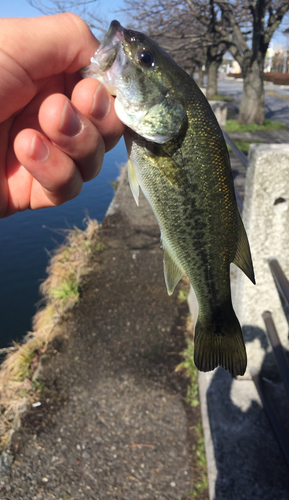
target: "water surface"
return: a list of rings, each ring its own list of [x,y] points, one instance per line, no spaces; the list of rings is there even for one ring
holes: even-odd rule
[[[0,274],[1,278],[0,297],[0,348],[11,344],[12,340],[20,340],[31,327],[31,320],[36,310],[35,304],[41,299],[38,293],[40,283],[46,276],[45,270],[49,259],[49,254],[57,245],[63,241],[63,229],[71,228],[76,226],[84,229],[86,216],[102,221],[113,196],[113,189],[109,181],[115,180],[119,174],[121,166],[126,162],[127,155],[124,143],[122,139],[113,150],[106,154],[102,169],[97,178],[85,184],[79,196],[59,207],[42,209],[33,211],[28,210],[0,220]]]

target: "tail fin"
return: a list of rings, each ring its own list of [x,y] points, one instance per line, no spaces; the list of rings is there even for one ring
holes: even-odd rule
[[[223,322],[223,325],[213,323],[211,318],[209,323],[204,317],[199,317],[196,327],[195,334],[194,359],[196,367],[201,371],[210,371],[220,365],[234,376],[239,375],[243,375],[246,369],[247,361],[246,351],[242,335],[241,327],[233,310],[230,316],[230,321]]]

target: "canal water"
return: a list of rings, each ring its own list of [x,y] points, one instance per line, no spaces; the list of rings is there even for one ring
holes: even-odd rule
[[[79,196],[59,207],[24,212],[16,214],[6,219],[0,219],[0,274],[1,278],[0,295],[0,347],[5,347],[11,345],[12,340],[20,340],[31,328],[31,319],[36,311],[36,305],[40,298],[38,291],[40,283],[46,276],[46,269],[49,259],[49,255],[57,245],[63,241],[63,230],[76,226],[84,229],[87,216],[101,222],[113,197],[114,191],[109,181],[115,181],[127,159],[127,154],[123,138],[114,149],[105,155],[104,163],[101,171],[97,178],[85,184]]]

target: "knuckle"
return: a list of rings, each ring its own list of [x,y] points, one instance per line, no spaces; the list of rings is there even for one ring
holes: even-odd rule
[[[61,15],[65,16],[64,18],[68,24],[73,24],[77,29],[80,35],[81,36],[90,34],[91,36],[91,32],[88,26],[84,20],[76,14],[71,12],[66,12]]]

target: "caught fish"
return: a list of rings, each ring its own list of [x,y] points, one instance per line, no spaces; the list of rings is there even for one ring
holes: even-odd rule
[[[245,373],[247,359],[241,328],[232,306],[230,286],[230,263],[234,262],[254,284],[254,273],[247,236],[236,203],[229,157],[222,133],[208,102],[192,78],[174,62],[172,58],[152,40],[142,33],[123,28],[117,21],[113,21],[103,41],[91,61],[91,65],[82,71],[83,77],[95,77],[104,83],[112,95],[116,96],[115,107],[118,117],[128,127],[125,138],[129,156],[129,179],[132,192],[138,205],[139,185],[152,208],[160,227],[165,279],[168,293],[172,294],[177,283],[187,273],[198,300],[199,312],[195,330],[194,360],[198,370],[207,371],[221,365],[234,376]]]

